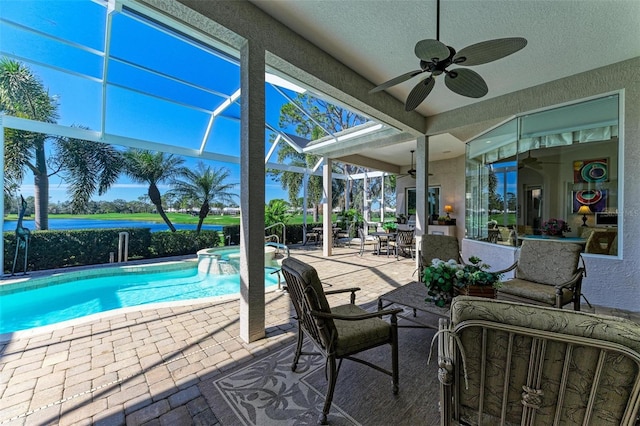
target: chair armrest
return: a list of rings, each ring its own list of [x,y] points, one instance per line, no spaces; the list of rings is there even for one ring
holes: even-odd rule
[[[439,330],[437,335],[438,341],[438,379],[440,383],[440,411],[441,425],[448,426],[452,425],[453,408],[452,387],[454,380],[453,343],[453,339],[449,332],[449,320],[442,317],[439,321]]]
[[[438,345],[438,361],[439,371],[438,378],[441,383],[445,385],[451,385],[453,382],[453,377],[451,374],[453,370],[452,338],[448,332],[449,328],[449,320],[445,318],[440,318],[439,322]]]
[[[583,277],[584,273],[584,272],[583,268],[579,268],[574,275],[570,280],[564,283],[555,285],[556,289],[567,288],[575,286],[579,279]]]
[[[397,308],[393,309],[389,309],[372,312],[366,314],[356,315],[343,315],[324,312],[314,311],[310,312],[312,316],[322,318],[327,318],[350,321],[355,321],[369,319],[389,315],[395,316],[399,313],[403,312],[403,308]]]
[[[355,300],[356,296],[355,293],[361,289],[357,287],[353,287],[353,288],[340,289],[325,291],[325,295],[338,294],[351,292],[350,301],[351,304],[355,304]]]
[[[352,288],[340,289],[324,291],[325,295],[334,294],[344,293],[351,292],[356,292],[362,289],[358,287],[356,287]]]
[[[512,265],[505,269],[497,271],[493,271],[493,273],[499,274],[503,274],[507,272],[511,271],[517,267],[518,263],[519,262],[516,262],[512,264]]]

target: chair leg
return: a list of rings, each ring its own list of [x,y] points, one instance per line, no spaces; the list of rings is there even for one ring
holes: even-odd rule
[[[391,315],[391,335],[392,357],[392,374],[393,394],[397,395],[399,390],[398,353],[398,346],[397,323],[397,319],[396,315]]]
[[[328,424],[327,418],[332,402],[335,386],[337,380],[337,376],[336,361],[335,356],[330,355],[327,360],[328,376],[328,384],[327,391],[324,404],[323,409],[320,420],[320,424],[324,425]]]
[[[298,336],[296,349],[293,361],[291,368],[291,370],[295,372],[302,350],[303,343],[303,339],[304,335],[300,327],[300,325],[298,325]]]

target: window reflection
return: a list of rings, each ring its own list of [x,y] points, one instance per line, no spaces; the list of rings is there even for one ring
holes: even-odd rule
[[[522,238],[530,236],[543,238],[561,235],[551,235],[545,223],[554,219],[565,221],[568,229],[562,233],[564,237],[575,238],[585,246],[585,252],[617,255],[617,223],[604,225],[593,217],[590,221],[581,207],[586,206],[592,215],[617,212],[620,207],[618,192],[618,96],[614,95],[528,115],[514,119],[480,136],[467,144],[467,210],[466,221],[467,237],[505,245],[518,245]],[[598,234],[598,242],[594,242],[593,234]],[[602,234],[603,228],[607,228],[608,235]]]

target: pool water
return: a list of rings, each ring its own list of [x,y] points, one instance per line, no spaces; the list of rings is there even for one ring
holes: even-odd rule
[[[147,271],[136,268],[129,270],[122,268],[107,268],[118,272],[114,274],[80,279],[76,276],[72,281],[49,285],[39,286],[16,291],[3,291],[0,295],[0,334],[23,330],[52,324],[110,310],[155,303],[196,299],[236,294],[240,291],[240,274],[219,275],[199,273],[196,264],[192,262],[188,268],[164,271]],[[275,268],[267,268],[265,275],[265,287],[279,284],[277,274],[271,274]]]

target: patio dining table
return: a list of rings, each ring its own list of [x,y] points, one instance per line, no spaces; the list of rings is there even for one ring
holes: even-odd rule
[[[313,231],[318,233],[319,235],[319,242],[320,240],[321,242],[324,237],[324,227],[316,227],[312,228]],[[339,227],[336,226],[332,227],[332,239],[335,245],[337,235],[342,229]]]
[[[388,257],[389,251],[389,241],[395,240],[397,233],[395,232],[384,232],[381,231],[377,232],[373,232],[368,234],[374,236],[378,239],[378,243],[374,254],[379,255],[381,254],[381,250],[384,248]]]

